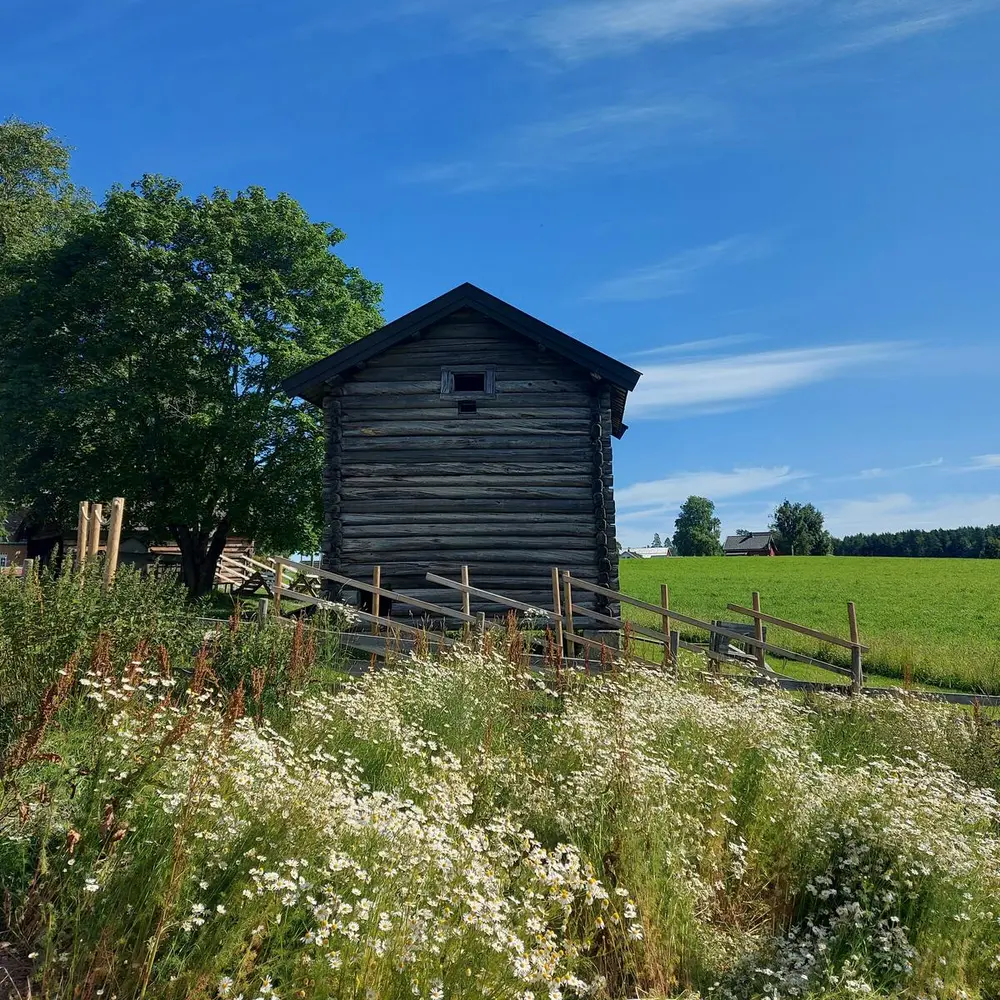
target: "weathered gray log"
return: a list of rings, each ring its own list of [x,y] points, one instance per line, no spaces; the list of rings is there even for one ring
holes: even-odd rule
[[[516,498],[508,499],[499,497],[492,499],[479,499],[454,502],[460,504],[462,513],[473,514],[496,512],[518,514],[532,512],[555,512],[588,517],[593,513],[590,499],[532,499]],[[412,513],[433,512],[442,509],[442,501],[431,499],[403,500],[353,500],[343,499],[341,505],[341,513],[351,513],[378,512],[395,513],[402,518]]]

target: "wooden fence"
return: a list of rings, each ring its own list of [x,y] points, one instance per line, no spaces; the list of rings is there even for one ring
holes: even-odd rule
[[[748,667],[749,673],[726,674],[728,679],[796,691],[810,690],[885,697],[904,692],[902,688],[865,686],[863,656],[870,648],[861,642],[854,602],[847,603],[848,639],[763,612],[759,593],[752,594],[751,607],[730,603],[726,610],[751,620],[752,633],[738,623],[702,620],[670,608],[668,586],[662,585],[659,605],[575,577],[569,572],[552,568],[552,608],[539,608],[474,585],[467,567],[461,567],[458,580],[427,572],[426,581],[460,594],[462,610],[382,588],[379,567],[375,567],[371,583],[278,557],[268,562],[274,571],[273,606],[279,614],[282,604],[336,608],[337,604],[317,595],[308,584],[310,580],[326,581],[370,595],[371,611],[351,610],[352,615],[371,626],[371,635],[363,637],[344,632],[342,641],[378,656],[400,646],[400,637],[428,636],[428,622],[439,623],[438,645],[444,649],[457,641],[445,634],[449,622],[461,627],[464,639],[485,635],[486,616],[469,612],[472,597],[523,614],[531,624],[551,630],[562,666],[596,667],[587,651],[599,651],[602,664],[610,657],[661,669],[676,670],[681,649],[704,655],[710,663]],[[824,644],[850,651],[851,668],[781,646],[765,638],[764,624],[810,637]],[[658,617],[659,629],[582,606],[574,598],[574,592],[583,590],[606,599],[610,609],[624,604]],[[808,664],[845,678],[850,683],[828,683],[798,680],[776,670],[765,659],[767,653],[778,659]],[[904,690],[912,697],[961,704],[1000,706],[1000,696]],[[388,613],[380,614],[382,601],[423,613],[426,621],[423,627],[405,623]],[[681,639],[678,625],[709,634],[708,644],[692,643]],[[725,654],[715,651],[715,636],[737,645]],[[644,646],[661,649],[656,660],[642,654]],[[593,622],[590,635],[583,634],[577,622]],[[533,666],[542,665],[544,657],[531,657]]]

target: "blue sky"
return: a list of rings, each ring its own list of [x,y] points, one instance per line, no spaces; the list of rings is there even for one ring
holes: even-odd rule
[[[5,3],[0,109],[49,124],[75,147],[74,176],[97,193],[149,171],[177,176],[191,192],[256,184],[295,195],[312,215],[347,230],[343,256],[385,286],[385,314],[390,319],[467,279],[645,372],[626,414],[630,429],[615,451],[620,539],[631,545],[671,532],[677,506],[690,492],[714,498],[726,530],[763,528],[774,505],[786,496],[819,504],[833,533],[1000,522],[1000,438],[997,419],[1000,301],[1000,0],[374,0],[353,6],[310,0],[142,4],[133,0],[56,0],[44,5]]]

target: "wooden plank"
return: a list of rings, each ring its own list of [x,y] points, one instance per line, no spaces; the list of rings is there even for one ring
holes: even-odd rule
[[[562,571],[563,591],[564,635],[566,642],[566,653],[571,657],[576,655],[576,647],[574,643],[575,624],[573,615],[572,576],[570,571]]]
[[[468,467],[479,463],[512,462],[535,466],[547,466],[555,459],[561,462],[585,463],[592,460],[592,453],[584,446],[563,447],[557,456],[547,449],[498,446],[494,448],[456,448],[451,441],[445,451],[424,450],[416,452],[401,441],[396,447],[385,447],[383,442],[370,449],[353,449],[349,455],[342,455],[333,463],[333,467],[348,471],[356,462],[359,467],[373,462],[397,464],[403,466],[409,464],[428,465],[446,455],[451,460]]]
[[[372,414],[383,414],[390,415],[394,412],[443,407],[455,408],[455,400],[440,396],[440,387],[436,382],[434,390],[420,393],[414,392],[397,394],[356,394],[345,400],[344,415],[349,419]],[[584,410],[590,413],[591,397],[585,390],[577,394],[562,393],[557,397],[549,398],[544,393],[507,391],[500,395],[480,400],[483,410],[518,410],[528,408],[548,411],[553,415]]]
[[[101,519],[103,507],[101,503],[91,503],[90,510],[88,542],[88,556],[92,557],[97,555],[100,543],[101,523]]]
[[[849,627],[852,641],[852,688],[855,694],[860,693],[863,686],[862,652],[854,602],[848,602]]]
[[[352,453],[361,451],[367,457],[370,453],[376,461],[383,452],[399,451],[412,461],[425,454],[430,460],[440,460],[442,453],[457,461],[455,453],[461,451],[473,453],[495,449],[533,453],[544,450],[551,454],[554,460],[568,461],[564,449],[576,443],[577,451],[570,453],[574,462],[580,450],[587,451],[585,436],[575,432],[566,436],[566,441],[556,440],[550,435],[532,433],[530,429],[508,433],[497,427],[488,428],[488,433],[478,434],[473,427],[468,433],[456,434],[447,433],[443,425],[436,435],[415,438],[407,432],[404,424],[399,424],[398,433],[373,436],[354,434],[345,436],[342,442],[346,459]]]
[[[518,488],[579,489],[592,485],[579,467],[574,474],[545,475],[545,463],[538,463],[533,472],[518,475],[481,473],[476,464],[465,466],[463,470],[444,476],[413,475],[405,473],[375,476],[361,472],[351,467],[345,468],[342,480],[345,489],[396,490],[458,488],[481,489],[505,489],[511,485]]]
[[[422,500],[442,501],[491,500],[497,497],[498,487],[466,485],[460,481],[450,481],[436,487],[423,487],[400,485],[384,487],[368,485],[361,481],[345,482],[342,487],[342,503],[363,500],[382,500],[392,495],[400,503]],[[559,500],[578,500],[592,502],[592,490],[585,486],[532,486],[511,482],[503,491],[504,499]]]
[[[760,617],[761,607],[760,596],[759,592],[755,591],[752,594],[752,605],[754,613],[754,629],[755,637],[758,642],[762,642],[764,638],[763,624]],[[765,671],[767,666],[766,664],[764,651],[758,646],[755,651],[755,656],[758,670]]]
[[[124,505],[124,499],[120,497],[113,498],[108,534],[107,548],[104,571],[104,587],[109,587],[113,582],[118,566],[120,539],[123,521]]]
[[[381,626],[391,633],[401,631],[415,635],[426,634],[426,629],[383,617],[378,617],[354,608],[348,608],[349,615],[363,622]],[[286,591],[285,593],[292,596],[302,604],[310,606],[316,606],[322,609],[338,611],[339,609],[336,603],[302,594]],[[435,642],[440,642],[446,645],[452,645],[453,641],[444,636],[435,636]],[[266,600],[262,600],[261,604],[267,604]]]
[[[447,617],[463,621],[469,621],[470,617],[451,609],[379,587],[334,572],[314,567],[307,567],[291,560],[276,557],[275,564],[310,572],[324,579],[330,579],[345,585],[385,597],[396,603],[414,607]]]
[[[556,648],[560,657],[562,656],[564,645],[563,622],[561,596],[559,582],[559,568],[554,565],[551,569],[551,578],[553,609],[553,617],[555,621],[555,632]]]
[[[625,627],[626,622],[574,603],[571,609],[572,615],[583,617],[611,626],[622,631]],[[628,623],[630,632],[650,639],[661,644],[668,644],[669,633],[665,634],[630,621]],[[572,582],[578,582],[574,577]]]
[[[443,434],[455,431],[467,436],[544,436],[557,439],[579,437],[586,434],[586,424],[575,422],[571,424],[542,420],[532,421],[521,419],[512,415],[505,421],[482,422],[458,415],[456,410],[453,421],[413,421],[404,419],[381,422],[370,422],[343,427],[344,443],[366,442],[374,438],[401,436],[417,439],[424,438],[438,438]],[[417,441],[416,446],[420,446],[423,442]]]
[[[85,501],[80,501],[79,506],[77,537],[76,560],[78,569],[85,565],[89,549],[89,503]]]
[[[701,630],[725,636],[756,648],[760,648],[784,659],[803,661],[803,655],[768,642],[759,642],[753,637],[747,636],[695,618],[671,610],[670,615],[671,619]],[[658,606],[574,577],[574,583],[588,591],[661,615],[663,610]],[[808,658],[811,663],[837,673],[845,672],[845,668],[816,659]]]
[[[345,397],[414,394],[440,395],[440,376],[434,379],[422,379],[369,381],[347,380],[342,387]],[[554,393],[580,399],[586,399],[580,381],[552,378],[507,379],[500,377],[498,372],[497,384],[497,394],[515,393],[537,395]]]
[[[726,609],[753,618],[758,617],[762,621],[809,636],[823,642],[849,649],[854,645],[851,641],[789,621],[765,614],[734,604],[728,604]],[[869,647],[862,647],[865,651]]]
[[[460,505],[461,511],[468,515],[493,512],[518,513],[545,512],[578,515],[582,517],[593,517],[592,500],[562,499],[504,498],[496,497],[453,502]],[[416,513],[434,513],[441,509],[442,501],[429,499],[403,500],[370,500],[346,499],[341,501],[341,513],[394,513],[402,519]]]
[[[499,537],[500,532],[491,532],[491,525],[482,525],[466,522],[459,525],[435,524],[426,522],[401,524],[397,523],[351,524],[343,526],[344,538],[369,544],[377,540],[397,542],[401,544],[426,539],[433,545],[437,541],[455,540],[462,543],[491,538],[491,544],[507,548],[528,544],[537,544],[537,539],[551,539],[552,546],[591,547],[595,544],[593,528],[588,526],[575,528],[564,527],[557,533],[544,525],[517,525],[515,538],[509,540]],[[452,534],[451,529],[457,530],[460,534]]]
[[[592,416],[587,406],[509,406],[505,400],[498,402],[493,396],[477,400],[477,409],[474,420],[459,414],[456,400],[443,396],[436,405],[424,404],[389,409],[382,404],[367,406],[352,406],[346,417],[345,429],[357,430],[378,424],[396,424],[410,419],[421,422],[438,423],[452,423],[467,422],[485,424],[501,424],[514,420],[548,422],[565,426],[588,427]]]
[[[520,567],[544,567],[539,572],[541,578],[547,575],[547,568],[560,558],[567,569],[588,569],[594,565],[594,550],[552,549],[540,550],[536,549],[488,550],[465,549],[454,551],[450,560],[431,546],[424,550],[408,550],[393,558],[391,553],[379,551],[377,555],[387,575],[392,576],[404,572],[410,566],[423,572],[444,568],[450,571],[464,562],[475,568],[477,574],[516,570]],[[355,571],[363,567],[363,575],[369,576],[376,554],[360,549],[342,552],[341,564]]]
[[[662,670],[661,664],[642,658],[630,653],[626,656],[619,651],[607,645],[607,643],[577,634],[571,631],[565,631],[564,636],[569,644],[574,646],[579,645],[598,650],[607,650],[614,659],[620,660],[625,659],[629,662],[636,663],[658,670]],[[564,665],[579,662],[575,657],[575,652],[573,657],[564,661]],[[591,665],[590,669],[594,672],[598,672],[598,665]]]
[[[498,363],[497,358],[486,353],[477,351],[475,356],[462,360],[451,358],[443,362],[434,363],[425,356],[412,354],[404,360],[412,363],[382,364],[370,363],[351,378],[361,382],[378,382],[394,380],[419,382],[441,377],[441,369],[462,368],[481,365],[483,369],[496,368],[497,382],[520,383],[554,382],[561,384],[570,383],[577,390],[586,385],[581,378],[566,379],[567,368],[559,365],[539,363],[537,359],[508,357]]]
[[[662,635],[669,637],[671,632],[669,614],[667,613],[669,609],[669,591],[667,583],[661,584],[661,606],[665,609],[661,619]],[[676,662],[671,660],[671,650],[669,642],[664,644],[664,666],[668,665],[672,662],[674,667],[678,666]]]
[[[452,526],[470,525],[477,530],[499,525],[505,528],[511,524],[509,516],[503,513],[480,512],[473,521],[459,504],[450,510],[434,510],[421,513],[411,513],[403,524],[396,512],[363,513],[345,513],[342,519],[344,526],[364,527],[371,525],[399,525],[404,528],[411,525],[424,526],[423,530],[452,530]],[[575,533],[579,530],[586,530],[592,534],[594,529],[591,522],[568,521],[560,515],[542,510],[518,520],[518,527],[532,527],[558,534],[561,526],[567,533]]]
[[[461,600],[462,605],[461,609],[463,613],[471,617],[470,584],[470,577],[468,565],[462,565],[460,573],[460,578],[462,587]],[[465,625],[465,637],[468,638],[469,632],[469,626]]]
[[[439,482],[441,478],[470,475],[502,479],[506,477],[530,477],[542,483],[550,481],[554,484],[568,480],[573,482],[581,478],[581,472],[586,470],[586,466],[579,462],[571,463],[551,463],[543,460],[528,462],[494,462],[485,456],[470,467],[468,462],[438,460],[431,463],[411,460],[407,462],[358,461],[343,469],[343,479],[367,478],[397,482],[401,480],[413,480],[422,485]]]
[[[969,706],[978,704],[982,707],[1000,707],[1000,696],[992,696],[952,692],[924,692],[895,687],[864,687],[861,693],[865,696],[873,698],[895,698],[919,700]],[[776,681],[752,675],[736,676],[727,676],[726,680],[766,687],[775,685],[783,690],[822,693],[850,694],[849,685],[820,683],[787,678],[782,678]]]
[[[539,606],[527,604],[494,592],[487,591],[477,587],[468,586],[456,581],[428,572],[424,577],[430,582],[456,590],[462,591],[466,594],[490,600],[499,605],[503,605],[515,610],[521,610],[525,612],[543,612],[551,621],[556,615]]]

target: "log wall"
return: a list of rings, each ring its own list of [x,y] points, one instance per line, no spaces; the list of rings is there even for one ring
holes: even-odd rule
[[[324,567],[355,578],[370,579],[374,565],[381,565],[383,587],[457,607],[460,595],[425,582],[427,571],[458,579],[460,565],[469,564],[472,585],[547,608],[552,604],[550,567],[555,565],[612,590],[618,585],[611,451],[611,407],[609,387],[569,361],[476,314],[456,314],[330,385],[324,400],[326,428]],[[459,413],[458,398],[441,394],[442,367],[492,366],[495,370],[496,395],[476,399],[476,413]],[[497,609],[473,600],[473,611]],[[580,592],[579,603],[590,604],[596,599]]]

